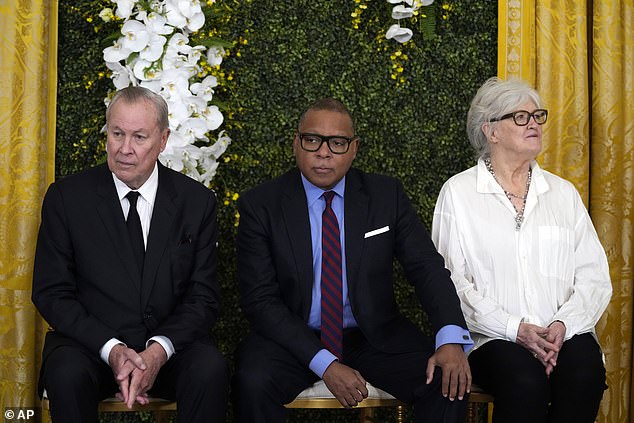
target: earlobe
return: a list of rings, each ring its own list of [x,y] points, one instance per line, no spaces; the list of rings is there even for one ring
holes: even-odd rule
[[[293,157],[296,157],[297,153],[297,146],[299,142],[299,138],[297,133],[295,133],[293,140],[292,147]]]
[[[167,128],[162,136],[161,145],[160,151],[163,152],[166,147],[166,145],[168,141],[170,133],[171,133],[169,128]]]
[[[481,129],[486,138],[491,142],[493,141],[494,135],[494,131],[490,123],[486,122],[482,124]]]

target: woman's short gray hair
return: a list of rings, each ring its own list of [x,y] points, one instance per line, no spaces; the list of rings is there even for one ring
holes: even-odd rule
[[[467,115],[467,122],[466,127],[469,140],[475,150],[478,157],[487,157],[490,153],[490,148],[488,140],[482,125],[489,122],[489,133],[494,129],[498,122],[490,122],[490,120],[514,111],[522,104],[532,100],[538,109],[542,107],[541,99],[537,91],[530,86],[524,81],[516,79],[503,80],[497,77],[492,77],[487,80],[478,90],[473,99]]]
[[[156,115],[157,123],[161,131],[169,128],[169,124],[168,105],[162,96],[144,87],[136,86],[130,86],[117,91],[114,95],[106,110],[106,128],[109,121],[112,108],[117,102],[122,101],[128,104],[134,104],[141,101],[148,101],[153,105]]]

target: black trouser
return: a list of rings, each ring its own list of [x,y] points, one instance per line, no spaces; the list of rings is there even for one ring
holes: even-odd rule
[[[316,375],[281,346],[256,334],[251,334],[240,344],[236,353],[237,359],[237,368],[233,380],[232,394],[238,423],[256,423],[261,422],[276,423],[283,422],[286,417],[286,410],[283,405],[290,402],[303,390],[318,380]],[[422,351],[395,354],[378,351],[370,345],[359,330],[347,330],[344,336],[343,363],[360,372],[364,379],[376,387],[384,390],[402,401],[413,404],[417,422],[464,422],[467,399],[451,401],[441,395],[441,373],[437,367],[433,382],[427,385],[425,373],[428,359],[435,351],[431,343]]]
[[[513,342],[498,340],[488,342],[470,354],[469,359],[474,383],[478,385],[495,396],[493,421],[497,423],[511,422],[516,423],[525,422],[529,423],[551,422],[591,423],[595,420],[603,393],[607,387],[605,383],[605,371],[600,347],[591,333],[574,336],[564,343],[557,359],[557,364],[549,378],[545,372],[545,367],[527,349]]]
[[[228,369],[225,359],[215,347],[209,344],[196,343],[172,356],[160,371],[150,392],[154,396],[177,401],[177,421],[185,423],[204,422],[225,422],[229,380]],[[97,422],[97,402],[118,392],[118,388],[111,368],[96,355],[81,347],[64,346],[55,349],[48,355],[42,374],[43,384],[50,402],[50,411],[53,422],[72,423],[84,423]]]

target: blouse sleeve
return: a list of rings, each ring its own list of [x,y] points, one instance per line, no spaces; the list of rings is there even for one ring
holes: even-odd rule
[[[446,267],[451,271],[451,276],[461,301],[461,305],[469,330],[491,338],[506,339],[515,343],[518,329],[523,317],[508,313],[501,305],[478,290],[472,280],[472,276],[469,272],[464,252],[468,248],[477,248],[473,243],[465,240],[459,226],[473,224],[468,221],[468,213],[461,209],[469,207],[454,200],[461,197],[449,180],[441,190],[435,208],[432,226],[432,239],[440,254],[444,257]],[[457,215],[462,216],[457,219]]]
[[[576,189],[571,185],[570,189],[575,191],[572,199],[575,215],[574,237],[575,241],[574,250],[575,267],[574,272],[574,282],[572,294],[559,308],[552,320],[559,320],[565,323],[566,329],[566,340],[577,334],[588,332],[592,330],[607,307],[612,293],[607,257],[585,207]]]

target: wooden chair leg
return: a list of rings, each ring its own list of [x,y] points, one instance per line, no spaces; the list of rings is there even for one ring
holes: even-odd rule
[[[374,421],[374,409],[372,408],[361,408],[359,413],[360,423],[373,423]]]
[[[477,418],[476,407],[476,403],[469,402],[467,406],[467,410],[466,423],[477,423],[476,418]]]
[[[404,406],[400,405],[398,407],[397,405],[396,418],[397,423],[404,423]]]
[[[154,422],[157,423],[168,423],[170,422],[171,412],[169,411],[155,411],[154,414]]]

